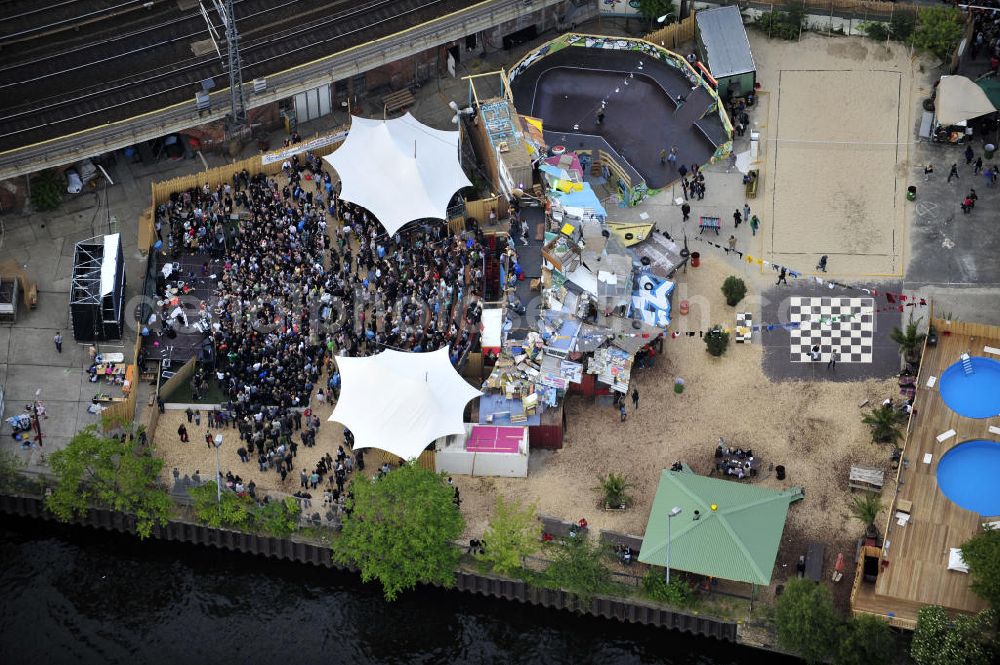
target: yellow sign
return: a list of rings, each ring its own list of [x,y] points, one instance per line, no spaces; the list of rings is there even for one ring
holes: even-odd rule
[[[573,225],[566,223],[561,229],[561,233],[567,236],[571,236],[575,228]]]

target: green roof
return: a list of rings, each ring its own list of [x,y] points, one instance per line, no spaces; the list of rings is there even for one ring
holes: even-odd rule
[[[779,491],[758,486],[697,475],[687,470],[677,472],[663,470],[639,555],[639,561],[658,566],[666,566],[667,550],[668,513],[676,506],[683,511],[671,520],[671,568],[707,576],[762,585],[769,585],[786,518],[789,504],[803,497],[802,491],[797,488]],[[694,519],[695,511],[699,511],[699,519]]]

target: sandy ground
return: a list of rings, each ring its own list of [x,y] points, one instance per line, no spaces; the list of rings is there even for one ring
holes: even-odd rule
[[[893,381],[771,383],[761,371],[762,346],[732,345],[722,358],[709,357],[701,339],[684,337],[667,341],[655,368],[637,371],[640,404],[622,424],[615,409],[595,406],[590,399],[574,396],[568,400],[568,430],[564,450],[532,452],[528,479],[458,479],[463,491],[463,508],[470,536],[483,533],[496,495],[538,502],[538,512],[573,520],[584,517],[596,528],[643,535],[661,470],[679,459],[705,475],[713,466],[714,448],[720,436],[733,446],[752,447],[763,463],[763,476],[753,482],[772,488],[798,486],[806,488],[806,499],[791,506],[786,532],[788,542],[817,539],[836,547],[835,534],[847,533],[848,539],[860,535],[863,526],[849,519],[847,475],[852,462],[888,466],[888,450],[872,444],[857,404],[867,399],[874,402],[899,392]],[[707,261],[686,275],[689,294],[701,295],[717,321],[727,324],[735,309],[726,306],[718,286],[729,273],[722,261]],[[623,513],[600,509],[597,475],[611,471],[626,473],[634,485],[635,507]],[[787,479],[780,483],[768,469],[773,464],[787,467]],[[673,392],[674,377],[684,377],[687,389],[680,396]],[[694,307],[690,317],[702,317]]]
[[[833,39],[809,34],[799,43],[768,40],[754,31],[749,32],[762,89],[760,110],[753,114],[752,122],[761,133],[764,153],[760,164],[765,178],[758,206],[772,222],[764,236],[765,249],[776,261],[810,273],[821,254],[829,254],[831,275],[860,276],[896,276],[904,270],[906,190],[912,121],[919,99],[917,65],[902,46],[877,44],[859,37]]]

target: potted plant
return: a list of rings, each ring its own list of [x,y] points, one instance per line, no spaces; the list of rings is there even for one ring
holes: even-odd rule
[[[722,330],[721,326],[716,325],[707,332],[704,337],[707,349],[710,354],[716,357],[721,356],[727,349],[729,341],[729,333]]]
[[[607,475],[598,477],[599,485],[596,489],[602,493],[602,501],[605,509],[610,510],[624,510],[630,506],[633,500],[628,491],[634,487],[625,474],[621,473],[610,472]]]
[[[722,292],[726,298],[726,301],[729,306],[735,306],[745,297],[747,290],[746,285],[742,279],[734,276],[728,276],[725,280],[721,288]]]
[[[882,507],[881,497],[872,492],[865,492],[862,494],[852,496],[850,508],[851,514],[865,525],[865,537],[877,539],[879,535],[878,531],[874,524]]]
[[[899,425],[905,421],[906,415],[897,411],[890,405],[884,405],[872,410],[863,417],[863,423],[869,426],[874,443],[890,443],[895,445],[898,440],[902,438],[902,434],[899,429]]]
[[[918,325],[921,319],[915,321],[911,320],[906,326],[904,330],[898,327],[894,328],[890,334],[890,338],[899,345],[900,351],[905,361],[911,363],[915,363],[918,359],[926,334],[918,332]]]

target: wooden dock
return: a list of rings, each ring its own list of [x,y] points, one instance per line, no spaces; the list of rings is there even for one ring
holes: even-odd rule
[[[988,604],[971,591],[969,574],[948,570],[949,549],[960,546],[981,529],[986,517],[958,507],[939,491],[936,479],[937,464],[949,449],[971,439],[1000,439],[989,431],[990,426],[1000,426],[1000,418],[972,419],[960,416],[947,407],[938,392],[940,376],[966,352],[974,356],[992,357],[984,351],[984,346],[1000,347],[1000,327],[932,319],[939,336],[937,346],[925,348],[918,379],[913,414],[909,420],[902,463],[899,468],[897,488],[885,528],[878,575],[875,584],[862,581],[860,561],[852,595],[853,612],[882,615],[894,626],[911,629],[915,627],[917,612],[922,605],[937,604],[954,611],[973,613],[986,608]],[[897,523],[897,510],[911,515],[903,526]],[[953,429],[956,434],[939,443],[938,435]],[[936,377],[932,387],[927,386],[930,377]]]

